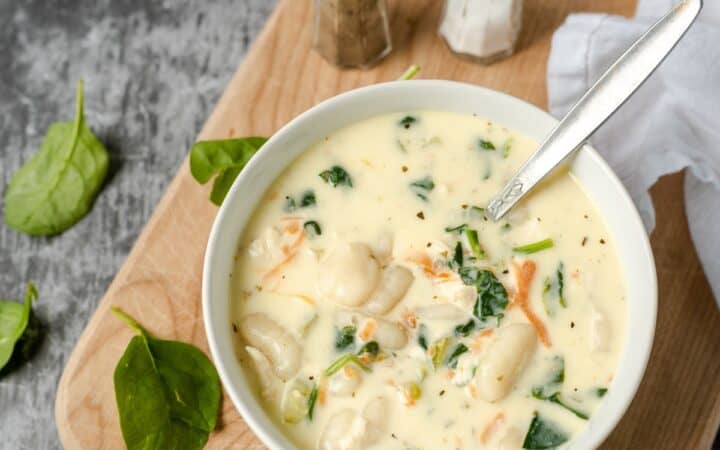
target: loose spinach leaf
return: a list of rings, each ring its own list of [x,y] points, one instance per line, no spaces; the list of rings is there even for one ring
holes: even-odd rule
[[[312,221],[307,221],[302,225],[307,235],[311,238],[322,235],[322,230],[320,226],[317,221],[311,220]]]
[[[423,178],[410,183],[410,188],[417,196],[423,200],[427,201],[428,196],[435,186],[431,176],[427,176]]]
[[[107,173],[109,159],[106,149],[85,124],[83,108],[83,95],[82,82],[78,82],[76,113],[74,122],[56,122],[50,126],[38,152],[15,173],[5,194],[5,222],[13,229],[33,235],[54,235],[68,229],[88,213],[95,197],[102,185]]]
[[[456,326],[454,330],[454,335],[458,337],[465,337],[472,333],[475,329],[477,325],[474,319],[470,319],[467,323]]]
[[[508,297],[507,292],[502,284],[490,270],[474,270],[476,271],[465,270],[461,273],[461,277],[466,284],[474,284],[477,289],[477,299],[473,309],[473,313],[479,320],[484,321],[491,317],[501,318],[508,303]],[[468,283],[474,275],[476,277],[473,283]]]
[[[191,174],[199,183],[204,184],[217,174],[213,185],[210,200],[219,207],[235,179],[245,165],[267,140],[267,137],[246,137],[241,138],[195,142],[191,149],[189,162]]]
[[[479,139],[478,144],[479,148],[483,150],[488,150],[492,151],[496,150],[496,148],[494,144],[490,141],[489,140]]]
[[[32,311],[32,302],[38,298],[38,293],[33,283],[28,283],[24,303],[6,300],[0,300],[0,370],[2,370],[10,360],[17,348],[28,335],[35,333],[34,327],[28,327],[31,321]]]
[[[334,187],[337,187],[339,185],[343,185],[349,187],[353,187],[352,180],[350,176],[347,171],[343,168],[339,166],[335,165],[329,169],[322,172],[319,175],[325,182],[330,184]]]
[[[549,316],[553,316],[556,309],[556,302],[563,308],[567,307],[566,299],[564,297],[564,265],[561,261],[558,266],[554,277],[548,277],[544,280],[542,298],[545,309]]]
[[[336,350],[343,350],[350,346],[354,344],[355,339],[356,327],[352,325],[348,325],[336,330],[335,345]]]
[[[468,351],[468,347],[461,343],[457,345],[448,358],[447,362],[447,366],[451,368],[456,368],[458,363],[458,359],[460,356]]]
[[[559,446],[566,442],[569,438],[567,434],[561,430],[554,424],[542,418],[536,413],[535,413],[528,430],[523,443],[523,449],[532,450],[540,450],[551,449]]]
[[[548,238],[537,242],[513,248],[513,251],[520,253],[529,254],[535,253],[553,247],[554,243],[552,239]]]
[[[209,434],[216,426],[221,391],[217,372],[205,354],[191,345],[174,341],[156,339],[148,334],[136,321],[121,310],[113,306],[112,311],[128,324],[136,333],[129,343],[114,372],[115,394],[123,437],[128,450],[163,449],[188,450],[203,449]]]

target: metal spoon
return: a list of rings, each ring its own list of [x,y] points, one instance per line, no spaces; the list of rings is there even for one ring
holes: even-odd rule
[[[682,37],[696,18],[702,8],[703,0],[685,0],[657,22],[637,40],[629,48],[599,79],[572,108],[518,172],[490,202],[487,208],[489,216],[494,220],[499,220],[542,179],[569,155],[582,146],[591,134],[598,128],[627,100],[664,59]]]

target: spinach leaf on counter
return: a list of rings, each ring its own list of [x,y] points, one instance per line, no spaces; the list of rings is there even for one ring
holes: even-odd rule
[[[213,203],[220,206],[236,177],[251,158],[269,138],[263,137],[246,137],[240,138],[196,142],[191,148],[189,161],[191,174],[199,183],[204,184],[217,174],[213,186],[210,198]]]
[[[122,434],[128,450],[153,449],[167,449],[188,450],[203,449],[209,434],[216,426],[221,394],[218,374],[207,356],[198,349],[186,343],[157,339],[149,335],[134,319],[118,308],[112,306],[112,311],[122,319],[137,334],[130,341],[123,355],[116,366],[113,379]]]
[[[556,303],[563,308],[567,308],[566,300],[564,297],[564,265],[561,261],[558,265],[554,278],[548,277],[544,280],[543,287],[542,298],[545,309],[549,316],[553,316],[557,307],[556,308]]]
[[[107,173],[109,159],[106,149],[85,124],[83,105],[83,84],[78,82],[76,114],[73,122],[56,122],[50,126],[38,152],[15,173],[5,194],[5,222],[13,229],[33,235],[54,235],[68,229],[88,213],[96,196],[102,185]]]
[[[534,415],[523,443],[523,449],[532,450],[539,450],[552,449],[563,444],[569,439],[568,435],[554,424],[540,417],[537,412]]]
[[[352,188],[353,186],[351,177],[345,169],[339,166],[335,165],[329,169],[322,172],[319,175],[325,182],[330,184],[334,187],[337,187],[338,185],[350,187]]]
[[[0,371],[6,366],[15,352],[26,350],[22,353],[27,353],[33,345],[35,340],[34,338],[37,333],[37,327],[32,324],[32,302],[38,298],[38,293],[33,283],[28,283],[24,303],[7,300],[0,300]]]
[[[423,178],[410,183],[410,187],[413,192],[420,198],[425,201],[427,201],[427,198],[431,191],[434,189],[435,185],[431,177],[427,176]]]

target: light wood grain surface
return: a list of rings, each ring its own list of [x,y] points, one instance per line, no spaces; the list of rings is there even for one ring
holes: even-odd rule
[[[310,50],[311,20],[310,1],[284,0],[270,19],[207,122],[200,137],[205,139],[250,134],[269,135],[302,111],[324,99],[351,88],[396,78],[411,62],[423,66],[420,78],[439,78],[465,81],[504,91],[542,107],[546,106],[545,72],[551,34],[570,11],[598,11],[631,16],[635,0],[526,0],[524,28],[516,56],[486,68],[453,57],[435,32],[442,2],[432,0],[397,0],[390,3],[395,50],[387,60],[371,71],[338,71]],[[63,444],[68,449],[114,449],[123,447],[114,398],[112,372],[132,333],[109,312],[109,305],[121,306],[159,337],[191,342],[208,352],[201,315],[201,275],[205,245],[216,209],[208,200],[208,188],[198,186],[183,165],[82,335],[63,373],[56,402],[56,421]],[[652,238],[659,276],[660,302],[656,339],[646,377],[629,411],[602,449],[709,449],[720,420],[720,316],[690,240],[683,205],[682,174],[664,178],[653,190],[658,224]],[[224,396],[219,430],[213,433],[207,448],[265,449],[246,426],[228,399]]]

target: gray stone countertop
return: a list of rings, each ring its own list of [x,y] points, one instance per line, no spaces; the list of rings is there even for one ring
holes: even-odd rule
[[[34,310],[48,330],[37,354],[27,363],[0,380],[0,449],[17,450],[62,449],[54,422],[54,401],[61,372],[79,336],[179,166],[194,139],[251,44],[275,6],[275,0],[148,1],[144,0],[0,0],[0,189],[3,193],[14,171],[37,150],[50,123],[73,118],[77,79],[84,79],[86,122],[110,151],[110,174],[89,215],[69,230],[53,238],[35,238],[19,234],[0,222],[0,298],[22,298],[27,281],[34,281],[41,295]]]

